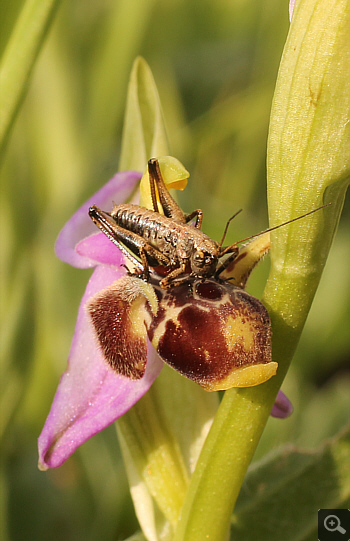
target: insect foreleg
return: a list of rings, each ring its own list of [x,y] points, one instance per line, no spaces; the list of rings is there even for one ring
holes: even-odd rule
[[[222,272],[228,267],[230,263],[236,259],[238,254],[238,247],[236,247],[237,249],[233,251],[233,253],[222,262],[220,262],[215,272],[214,277],[217,279]]]
[[[161,288],[166,289],[182,283],[188,280],[188,276],[184,277],[183,278],[178,280],[173,280],[176,278],[180,275],[184,273],[186,269],[186,265],[185,262],[182,262],[179,267],[178,267],[174,269],[164,278],[160,281],[160,284]]]
[[[230,246],[222,248],[219,254],[219,258],[228,253],[231,253],[231,256],[230,256],[222,262],[220,262],[214,274],[215,278],[218,278],[219,276],[226,268],[231,262],[235,260],[238,254],[239,250],[238,246],[235,244]]]
[[[220,258],[224,255],[228,253],[237,254],[239,250],[237,243],[231,245],[226,247],[222,247],[220,250],[219,255],[218,257]]]
[[[187,223],[193,219],[195,217],[196,217],[196,221],[195,226],[197,229],[201,229],[202,221],[203,217],[203,213],[201,209],[196,209],[191,213],[185,216],[186,223]]]

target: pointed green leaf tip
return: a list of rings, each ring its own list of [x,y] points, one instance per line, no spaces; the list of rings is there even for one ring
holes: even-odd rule
[[[271,235],[271,254],[272,268],[264,299],[270,307],[284,315],[285,323],[294,329],[302,327],[318,284],[338,222],[349,180],[350,170],[350,7],[348,0],[306,0],[298,3],[294,12],[290,31],[282,59],[272,108],[268,149],[268,197],[271,222],[272,227],[331,201],[331,206],[285,227],[279,229]]]
[[[138,57],[134,62],[129,82],[125,117],[120,161],[119,166],[120,171],[127,170],[132,170],[143,171],[147,162],[151,157],[164,156],[169,154],[168,145],[158,92],[150,69],[144,58]]]

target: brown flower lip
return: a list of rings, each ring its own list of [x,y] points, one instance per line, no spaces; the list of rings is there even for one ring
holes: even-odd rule
[[[158,312],[152,319],[148,335],[157,351],[164,361],[182,374],[191,379],[209,391],[238,387],[257,385],[268,379],[276,373],[277,364],[271,361],[271,335],[269,314],[261,302],[243,290],[229,283],[221,283],[213,279],[200,280],[191,278],[187,283],[170,290],[165,290],[154,284],[159,303]]]

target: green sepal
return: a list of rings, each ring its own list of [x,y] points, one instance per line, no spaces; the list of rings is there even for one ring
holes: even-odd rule
[[[164,528],[164,517],[174,528],[178,519],[187,487],[188,480],[187,474],[178,444],[167,426],[153,386],[142,399],[118,421],[118,432],[122,439],[122,448],[134,503],[139,521],[144,533],[151,531],[153,522],[154,534],[159,533],[160,525]],[[149,496],[153,498],[158,509],[154,508],[153,502]],[[140,488],[141,494],[136,492],[135,487]],[[148,499],[148,506],[144,505]],[[159,515],[159,510],[163,516]]]
[[[159,96],[150,68],[143,58],[139,57],[134,62],[129,81],[123,132],[121,154],[119,164],[119,170],[135,170],[143,172],[148,161],[151,157],[164,156],[169,154],[168,145]]]
[[[186,494],[190,476],[194,470],[203,445],[218,407],[218,397],[216,393],[208,393],[191,381],[181,376],[166,365],[147,394],[127,413],[118,422],[118,432],[137,516],[143,531],[148,538],[172,539]]]

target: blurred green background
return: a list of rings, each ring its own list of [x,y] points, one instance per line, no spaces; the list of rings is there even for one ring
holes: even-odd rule
[[[227,219],[241,207],[245,211],[229,226],[228,243],[267,228],[265,155],[270,106],[281,53],[288,30],[288,0],[200,0],[73,0],[62,3],[37,63],[27,93],[10,138],[1,172],[1,343],[2,369],[0,405],[2,448],[0,539],[15,541],[37,541],[120,540],[135,532],[137,528],[113,426],[84,444],[61,468],[44,473],[37,470],[36,438],[41,431],[69,351],[78,306],[90,272],[71,268],[57,259],[53,249],[57,233],[78,206],[117,171],[127,84],[134,57],[141,54],[150,65],[159,90],[172,154],[182,161],[191,173],[189,186],[179,197],[184,210],[204,209],[203,231],[220,240]],[[286,442],[312,449],[339,430],[349,418],[349,372],[350,284],[349,273],[350,251],[348,239],[350,212],[347,205],[312,309],[292,367],[283,387],[295,405],[294,415],[286,421],[270,419],[255,458]],[[0,46],[2,51],[23,2],[2,0]],[[260,297],[268,271],[268,257],[253,274],[247,290]]]

